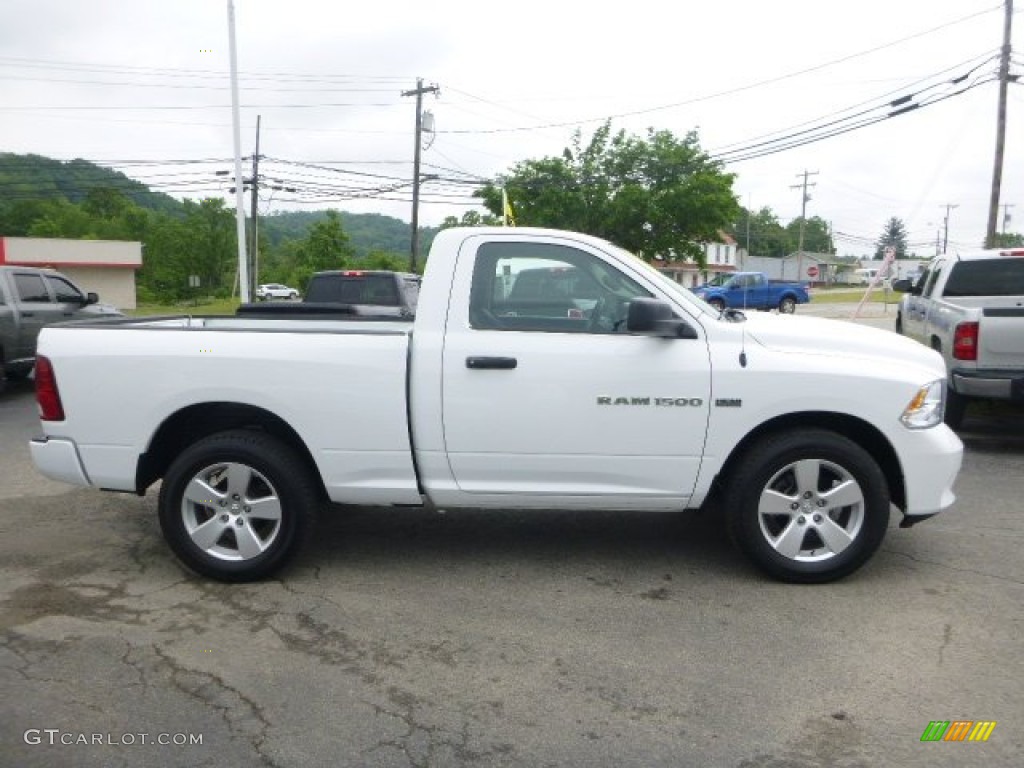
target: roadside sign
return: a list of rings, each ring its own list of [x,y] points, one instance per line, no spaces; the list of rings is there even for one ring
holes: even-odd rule
[[[819,272],[818,267],[814,265],[812,265],[807,268],[806,272],[809,277],[814,278],[818,276]]]

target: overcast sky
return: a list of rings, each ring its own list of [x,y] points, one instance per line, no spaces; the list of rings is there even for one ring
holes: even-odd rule
[[[832,222],[840,254],[868,252],[891,216],[902,218],[919,253],[931,254],[948,210],[950,244],[976,248],[984,237],[992,177],[996,129],[998,53],[1002,42],[1003,10],[998,0],[730,0],[699,3],[638,0],[621,4],[512,0],[494,3],[410,0],[235,0],[243,155],[254,153],[256,115],[262,115],[261,173],[295,192],[263,190],[261,210],[329,207],[409,218],[416,99],[400,95],[420,79],[440,90],[423,101],[434,117],[435,134],[426,136],[422,170],[439,178],[424,185],[420,222],[431,225],[474,208],[472,184],[508,170],[518,161],[560,154],[578,127],[586,137],[609,116],[614,128],[641,135],[650,127],[683,136],[696,129],[703,149],[726,160],[742,205],[771,208],[784,224],[800,214],[802,172],[811,172],[807,214]],[[0,151],[97,161],[180,198],[224,194],[227,183],[214,173],[233,167],[227,0],[4,0],[0,7]],[[1024,84],[1011,84],[1001,203],[1011,205],[1009,231],[1024,232]],[[1012,72],[1024,73],[1022,0],[1017,1]],[[770,141],[812,139],[825,123],[844,134],[794,148]],[[871,125],[893,111],[889,103],[906,95],[921,108]]]

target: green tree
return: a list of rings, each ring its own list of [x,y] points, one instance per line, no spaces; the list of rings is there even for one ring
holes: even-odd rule
[[[876,244],[875,259],[883,258],[885,249],[891,247],[895,249],[895,255],[897,259],[907,258],[907,234],[905,226],[901,219],[892,216],[885,224],[883,231]]]
[[[791,252],[789,233],[780,223],[773,211],[766,206],[755,212],[743,208],[737,218],[735,224],[725,230],[752,256],[773,257],[783,257]]]
[[[1008,232],[1004,232],[996,234],[992,247],[997,248],[1015,248],[1024,247],[1024,234]]]
[[[304,286],[314,272],[348,267],[354,257],[354,250],[343,228],[338,211],[328,210],[324,219],[313,224],[308,235],[299,244],[295,253],[296,258],[289,279],[293,285]]]
[[[832,253],[834,249],[828,223],[819,217],[814,216],[807,219],[804,226],[803,251],[810,253]],[[798,217],[786,226],[789,242],[788,252],[794,252],[800,249],[800,218]]]
[[[705,258],[700,244],[717,240],[719,231],[729,226],[739,209],[732,187],[734,176],[725,172],[701,150],[696,133],[691,131],[681,141],[669,132],[649,129],[646,138],[627,135],[623,130],[613,135],[610,122],[597,129],[586,146],[579,130],[561,156],[521,161],[507,174],[477,192],[495,218],[502,214],[502,186],[510,197],[518,225],[545,226],[575,230],[606,238],[648,259],[658,256],[691,257],[701,264]]]
[[[449,216],[445,218],[440,226],[440,229],[445,229],[462,227],[501,226],[501,217],[490,214],[482,214],[476,210],[471,210],[464,213],[461,219],[454,216]]]

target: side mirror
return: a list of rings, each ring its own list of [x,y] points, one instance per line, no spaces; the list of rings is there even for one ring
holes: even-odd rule
[[[909,279],[900,279],[892,282],[891,286],[894,291],[905,293],[911,292],[913,288],[913,282]]]
[[[94,304],[99,302],[99,297],[97,293],[93,292],[89,292],[86,296],[83,302],[83,306]]]
[[[631,333],[666,338],[679,338],[694,339],[699,338],[696,330],[685,321],[674,316],[671,306],[666,302],[658,299],[641,297],[631,300],[628,306],[626,326],[627,331]]]

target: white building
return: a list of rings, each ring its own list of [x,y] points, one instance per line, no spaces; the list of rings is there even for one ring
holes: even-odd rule
[[[55,269],[65,274],[84,291],[97,293],[102,301],[122,309],[136,309],[136,289],[135,272],[142,266],[142,243],[133,241],[77,240],[41,238],[0,237],[0,265],[30,266]]]
[[[696,287],[721,274],[738,271],[738,248],[735,240],[725,233],[720,232],[720,242],[702,244],[705,256],[706,267],[703,271],[696,263],[690,260],[655,260],[654,265],[659,271],[688,288]]]

